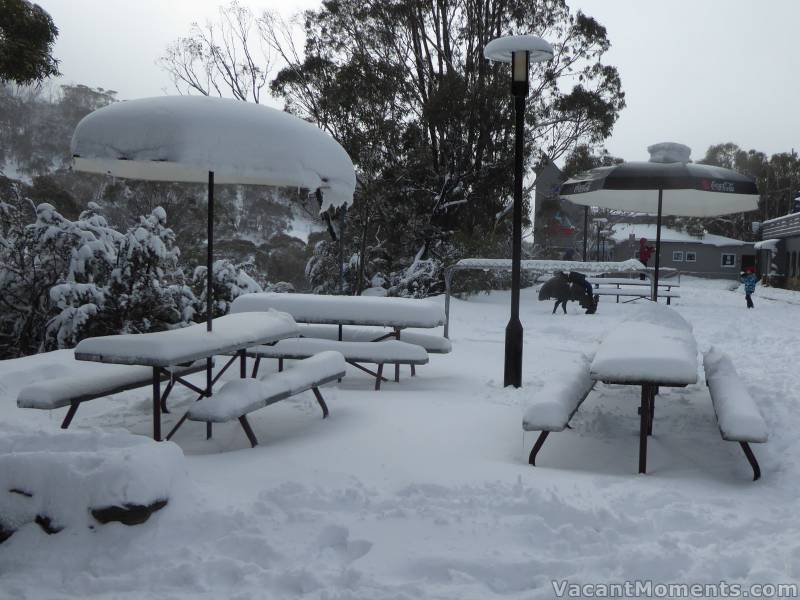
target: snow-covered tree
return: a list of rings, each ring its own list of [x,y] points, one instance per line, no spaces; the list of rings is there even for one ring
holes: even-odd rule
[[[230,306],[234,299],[243,294],[263,291],[263,289],[247,271],[252,266],[247,264],[238,264],[226,259],[222,259],[213,262],[213,317],[217,317],[228,313]],[[194,305],[195,319],[199,321],[205,320],[207,312],[207,267],[203,266],[195,268],[193,275],[193,286],[196,299]]]
[[[109,227],[104,217],[97,213],[98,206],[90,202],[89,209],[81,214],[76,226],[81,230],[90,229],[95,239],[88,238],[73,249],[71,265],[64,282],[51,288],[50,297],[58,311],[48,325],[46,343],[47,347],[71,347],[85,336],[115,333],[137,333],[182,326],[189,322],[193,314],[194,296],[183,281],[183,274],[178,265],[179,250],[174,242],[174,233],[166,225],[166,212],[159,206],[123,234]]]

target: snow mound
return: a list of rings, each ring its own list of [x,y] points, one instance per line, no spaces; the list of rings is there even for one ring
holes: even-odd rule
[[[650,154],[649,162],[664,163],[671,163],[678,162],[687,163],[691,161],[691,148],[683,144],[672,142],[663,142],[649,146],[647,149]]]
[[[59,432],[16,433],[0,438],[0,529],[13,531],[28,524],[46,519],[49,528],[55,531],[66,528],[87,527],[97,524],[90,511],[111,507],[146,506],[169,500],[172,490],[185,476],[183,451],[174,443],[153,441],[147,438],[124,433]]]

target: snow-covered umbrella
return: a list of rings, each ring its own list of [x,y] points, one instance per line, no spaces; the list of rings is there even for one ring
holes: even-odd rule
[[[73,135],[71,146],[74,170],[108,174],[118,177],[158,181],[208,183],[207,294],[207,330],[212,331],[213,232],[214,184],[254,184],[305,188],[322,194],[321,213],[330,207],[352,204],[356,178],[352,163],[344,149],[331,137],[312,124],[279,110],[235,100],[197,96],[167,96],[115,103],[93,112],[80,121]]]
[[[758,191],[754,179],[726,168],[690,162],[690,148],[681,144],[661,143],[648,147],[651,157],[649,162],[628,162],[613,166],[596,168],[577,175],[561,185],[560,197],[580,205],[646,213],[657,215],[657,227],[655,273],[652,299],[657,301],[659,272],[661,219],[663,215],[673,215],[703,217],[745,212],[758,209]]]

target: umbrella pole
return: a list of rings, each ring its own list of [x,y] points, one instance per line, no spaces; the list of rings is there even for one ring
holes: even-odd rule
[[[658,201],[657,224],[656,246],[655,261],[655,270],[653,282],[652,300],[657,303],[658,295],[659,274],[660,258],[661,223],[662,219],[662,205],[663,189],[660,187],[658,191]]]
[[[584,207],[584,217],[583,240],[583,261],[587,263],[587,244],[588,222],[588,217],[589,207],[588,205]]]
[[[208,196],[207,229],[207,291],[206,295],[207,309],[207,331],[211,332],[213,328],[212,321],[213,293],[212,289],[213,277],[213,233],[214,211],[214,172],[209,170],[208,177]]]
[[[207,290],[206,294],[207,306],[207,331],[211,332],[213,328],[212,320],[213,294],[213,237],[214,215],[214,172],[209,170],[208,177],[207,240]],[[210,397],[212,393],[213,380],[212,376],[213,362],[213,358],[209,357],[206,360],[206,395]],[[206,434],[208,440],[212,435],[212,426],[210,422],[206,422]]]

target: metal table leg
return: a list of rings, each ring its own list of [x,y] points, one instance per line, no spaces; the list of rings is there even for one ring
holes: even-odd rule
[[[152,399],[153,403],[153,439],[156,441],[161,441],[161,406],[160,377],[161,375],[159,367],[153,367],[152,372],[152,387],[153,395]]]
[[[642,474],[646,473],[647,453],[647,435],[650,417],[650,384],[643,384],[641,392],[640,427],[639,462],[639,473]]]

